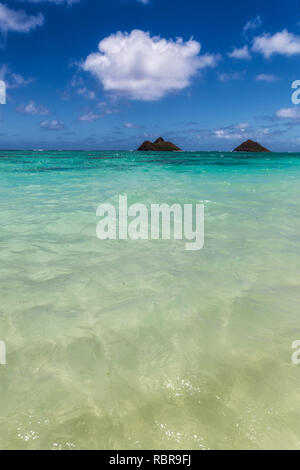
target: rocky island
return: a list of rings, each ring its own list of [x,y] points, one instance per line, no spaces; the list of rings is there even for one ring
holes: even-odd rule
[[[271,151],[267,149],[258,143],[254,141],[251,140],[247,140],[235,149],[234,152],[260,152],[258,153],[265,152],[269,152]]]
[[[171,152],[172,151],[180,151],[181,149],[174,144],[166,141],[161,137],[154,142],[149,141],[145,141],[138,149],[138,151],[156,151],[160,152],[165,151]]]

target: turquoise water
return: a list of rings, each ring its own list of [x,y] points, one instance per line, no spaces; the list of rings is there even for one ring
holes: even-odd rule
[[[149,154],[118,152],[2,152],[0,156],[0,340],[5,341],[7,349],[7,365],[0,368],[0,449],[241,449],[300,448],[300,368],[291,363],[291,343],[300,337],[300,155],[264,154],[253,156],[211,153]],[[183,241],[101,241],[96,238],[96,207],[103,202],[117,203],[119,194],[127,194],[129,203],[205,203],[205,248],[197,252],[186,252]]]

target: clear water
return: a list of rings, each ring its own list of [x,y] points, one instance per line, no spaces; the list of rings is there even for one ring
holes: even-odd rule
[[[300,368],[291,363],[291,345],[300,335],[300,155],[261,154],[254,156],[210,153],[150,154],[103,152],[0,152],[0,337],[7,345],[7,366],[0,366],[0,449],[258,449],[300,448]],[[129,203],[205,203],[206,233],[205,248],[198,252],[186,252],[182,241],[99,241],[95,235],[97,206],[104,202],[117,203],[119,194],[128,194]]]

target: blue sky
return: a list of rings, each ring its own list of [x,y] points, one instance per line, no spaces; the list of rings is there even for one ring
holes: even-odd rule
[[[300,0],[243,0],[212,0],[208,2],[198,0],[7,0],[0,3],[0,78],[7,84],[7,104],[0,107],[1,118],[0,125],[1,148],[90,149],[134,149],[144,140],[151,140],[161,135],[187,150],[230,150],[247,138],[257,140],[275,151],[300,151],[300,107],[291,102],[291,83],[300,78]]]

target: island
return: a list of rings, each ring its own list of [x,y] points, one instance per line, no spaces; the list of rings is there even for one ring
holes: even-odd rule
[[[251,152],[255,153],[256,152],[260,153],[265,152],[269,152],[271,151],[267,149],[258,143],[254,141],[250,140],[247,140],[235,149],[234,152]]]
[[[161,137],[154,141],[156,142],[146,141],[138,148],[138,151],[157,151],[159,152],[166,151],[170,152],[175,151],[181,151],[181,149],[174,144],[166,141]]]

